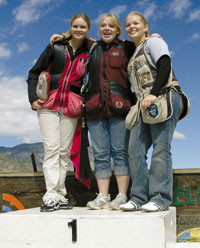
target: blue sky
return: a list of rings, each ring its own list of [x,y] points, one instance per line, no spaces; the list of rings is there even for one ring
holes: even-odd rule
[[[200,150],[199,119],[199,109],[200,87],[199,79],[200,63],[200,0],[155,0],[151,1],[147,0],[105,0],[18,0],[14,1],[8,0],[0,0],[0,108],[0,146],[11,147],[24,142],[29,143],[40,141],[40,133],[36,113],[31,110],[27,97],[27,86],[26,81],[29,70],[49,42],[49,37],[55,33],[60,33],[68,30],[71,17],[78,12],[86,13],[90,17],[92,24],[90,35],[92,37],[99,38],[98,31],[98,24],[99,20],[104,13],[113,13],[119,16],[123,29],[123,33],[122,38],[127,38],[124,28],[124,22],[125,18],[130,11],[138,11],[145,15],[148,21],[150,28],[150,33],[159,33],[165,39],[168,44],[175,73],[182,88],[190,98],[191,104],[191,113],[177,125],[172,144],[172,151],[174,164],[174,168],[198,168],[200,164],[198,160],[198,154]]]

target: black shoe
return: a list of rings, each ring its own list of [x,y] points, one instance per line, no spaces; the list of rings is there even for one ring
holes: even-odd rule
[[[59,209],[59,203],[54,199],[49,199],[40,207],[40,211],[43,212],[49,212],[54,211],[58,209]]]
[[[63,198],[61,199],[60,199],[58,203],[59,205],[59,209],[72,209],[73,207],[72,202],[71,204],[67,198]]]

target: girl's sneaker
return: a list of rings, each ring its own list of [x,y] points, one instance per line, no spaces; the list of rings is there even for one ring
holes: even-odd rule
[[[108,209],[110,204],[110,195],[106,196],[101,193],[99,193],[96,198],[92,201],[90,201],[87,203],[87,207],[91,209],[97,210],[102,209]]]
[[[58,209],[59,209],[59,203],[54,199],[49,199],[40,207],[40,211],[43,212],[49,212],[54,211]]]
[[[72,203],[70,203],[68,199],[63,197],[63,198],[60,199],[58,203],[59,203],[59,209],[72,209],[73,207]]]
[[[120,205],[125,204],[127,202],[127,198],[125,194],[124,196],[122,193],[119,193],[113,201],[111,201],[110,206],[110,208],[114,210],[118,210],[120,209]]]
[[[141,210],[147,212],[155,212],[162,211],[161,207],[157,204],[154,202],[149,202],[146,204],[142,205]]]
[[[126,203],[121,205],[120,206],[120,210],[125,211],[140,211],[141,209],[141,207],[134,202],[130,200]]]

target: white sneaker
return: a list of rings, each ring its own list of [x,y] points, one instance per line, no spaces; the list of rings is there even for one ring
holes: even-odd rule
[[[162,211],[161,207],[157,204],[153,202],[148,202],[147,204],[143,205],[142,204],[142,208],[141,206],[142,211],[149,212],[153,212]]]
[[[52,198],[48,199],[47,199],[44,204],[40,207],[40,212],[49,212],[54,211],[58,209],[59,209],[59,203],[54,199],[50,199]]]
[[[72,209],[73,207],[72,203],[70,203],[68,199],[64,197],[62,198],[58,201],[59,205],[59,209]]]
[[[127,211],[140,211],[141,209],[141,207],[134,202],[130,200],[130,201],[127,202],[127,203],[120,205],[120,210]]]
[[[110,206],[110,208],[114,210],[118,210],[120,209],[120,205],[125,204],[127,202],[127,198],[125,194],[124,196],[122,193],[119,193],[113,201],[111,201]]]
[[[89,201],[86,206],[90,208],[91,209],[97,210],[101,209],[105,209],[109,208],[110,200],[110,195],[106,196],[101,193],[99,193],[96,198],[97,199],[92,200],[94,201]]]

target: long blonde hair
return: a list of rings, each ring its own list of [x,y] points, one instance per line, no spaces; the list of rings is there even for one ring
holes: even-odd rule
[[[76,14],[71,18],[70,24],[72,27],[72,25],[75,20],[75,19],[80,18],[82,18],[87,23],[88,27],[89,30],[91,26],[91,23],[89,18],[86,14],[80,13],[78,13]],[[70,38],[71,36],[71,31],[67,31],[64,35],[63,33],[63,38]]]
[[[140,17],[140,19],[144,25],[144,26],[148,25],[148,24],[145,17],[140,13],[138,12],[133,12],[135,11],[131,12],[127,15],[127,16],[125,20],[125,25],[126,27],[126,23],[128,16],[134,16],[135,15]],[[147,30],[145,33],[146,38],[147,37],[151,36],[150,35]]]
[[[107,13],[109,14],[104,14],[101,18],[99,25],[99,29],[100,31],[100,27],[106,17],[109,17],[111,20],[111,24],[118,29],[119,34],[118,35],[119,37],[122,33],[122,28],[118,17],[114,14],[113,14]]]

